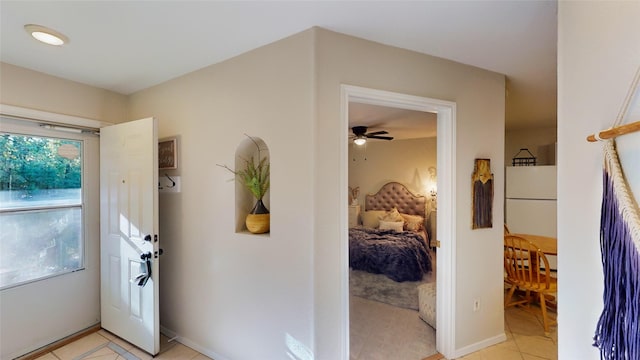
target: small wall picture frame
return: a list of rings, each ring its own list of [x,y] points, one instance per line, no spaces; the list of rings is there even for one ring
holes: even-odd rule
[[[173,137],[171,138],[160,139],[158,143],[158,164],[159,170],[169,170],[178,168],[177,145],[177,138]]]

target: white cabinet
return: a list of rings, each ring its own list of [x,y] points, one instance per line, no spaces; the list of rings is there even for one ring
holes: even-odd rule
[[[556,166],[524,166],[520,167],[506,167],[506,205],[505,214],[506,222],[511,232],[556,237],[557,220],[556,211],[556,196],[557,170]]]
[[[511,199],[539,199],[556,200],[557,196],[557,166],[522,166],[518,167],[506,167],[506,198]]]
[[[522,166],[520,167],[506,167],[506,197],[505,220],[510,232],[545,236],[552,237],[557,237],[557,166]],[[557,269],[557,260],[555,256],[547,255],[552,269]]]
[[[361,205],[353,205],[349,206],[349,228],[354,227],[358,225],[359,224],[360,206]]]

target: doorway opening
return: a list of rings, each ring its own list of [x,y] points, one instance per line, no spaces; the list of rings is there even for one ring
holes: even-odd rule
[[[455,231],[454,224],[455,198],[455,103],[446,101],[354,86],[342,85],[341,121],[345,132],[349,127],[349,104],[354,103],[431,113],[435,114],[437,125],[437,180],[436,185],[438,202],[437,231],[437,237],[433,244],[439,246],[436,267],[436,281],[437,287],[436,304],[437,312],[436,319],[438,326],[436,333],[436,350],[449,358],[454,353],[455,343]],[[342,270],[342,300],[345,317],[343,319],[344,334],[346,334],[345,344],[349,344],[350,325],[349,298],[349,243],[347,231],[343,231],[341,243],[343,249]],[[344,183],[348,183],[348,162],[345,160],[344,173]],[[346,146],[342,158],[347,161]]]

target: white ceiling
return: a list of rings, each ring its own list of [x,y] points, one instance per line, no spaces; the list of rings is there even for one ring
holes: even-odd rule
[[[489,1],[254,1],[13,1],[1,0],[0,5],[0,61],[125,94],[134,92],[224,60],[315,26],[472,65],[507,75],[507,128],[556,125],[556,1]],[[41,44],[30,38],[22,27],[30,22],[62,31],[71,41],[61,48]]]

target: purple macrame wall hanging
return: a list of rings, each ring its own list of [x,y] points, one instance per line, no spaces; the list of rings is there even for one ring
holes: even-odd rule
[[[602,360],[631,360],[640,359],[640,218],[638,206],[624,177],[613,140],[604,141],[604,168],[600,239],[604,277],[604,308],[598,322],[593,345],[599,348]]]

